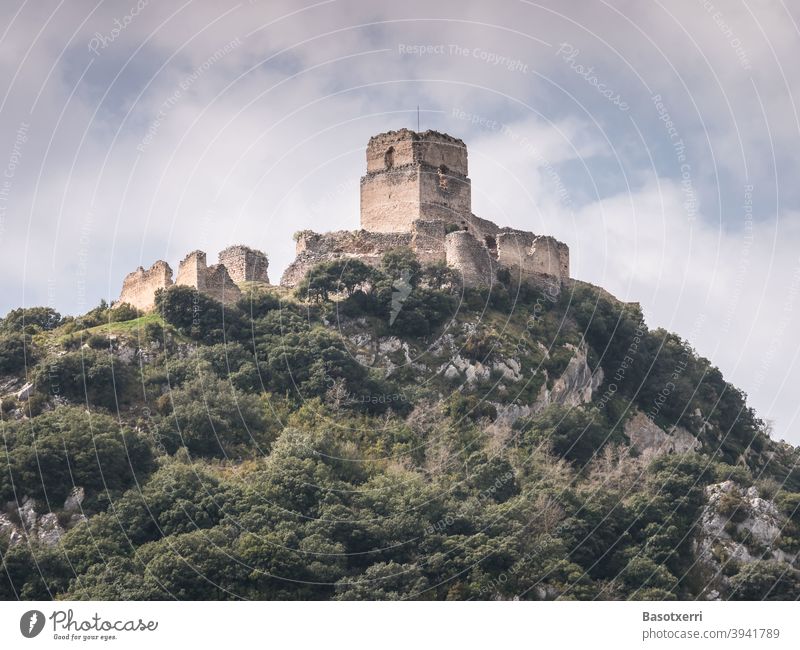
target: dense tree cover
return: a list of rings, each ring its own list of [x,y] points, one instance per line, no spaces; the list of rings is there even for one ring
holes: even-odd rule
[[[86,403],[114,410],[120,400],[126,401],[130,386],[134,380],[131,365],[122,362],[107,349],[100,351],[85,348],[74,352],[68,352],[55,358],[44,359],[35,369],[34,378],[39,389],[55,396],[60,396],[76,403]]]
[[[457,274],[443,266],[423,268],[408,250],[398,249],[375,268],[353,261],[330,261],[312,270],[294,295],[253,286],[233,305],[225,307],[187,287],[173,287],[157,295],[158,316],[102,305],[80,319],[64,319],[48,309],[14,310],[0,325],[0,363],[6,374],[23,373],[19,358],[33,359],[36,410],[3,405],[0,456],[0,507],[12,523],[20,517],[14,502],[33,498],[38,513],[54,511],[68,530],[57,544],[21,543],[0,536],[0,598],[160,599],[655,599],[696,598],[711,579],[694,551],[708,486],[731,478],[741,489],[726,494],[719,507],[733,533],[749,514],[742,493],[753,484],[787,517],[780,541],[783,549],[800,548],[798,453],[769,440],[740,393],[678,336],[645,327],[637,306],[620,304],[580,284],[570,291],[521,284],[505,273],[491,291],[460,290]],[[754,563],[720,559],[726,599],[795,598],[800,594],[799,574],[751,544]],[[622,424],[636,407],[664,426],[679,424],[702,440],[699,452],[643,458],[631,452]],[[559,377],[584,342],[592,369],[602,368],[604,377],[590,404],[557,403],[525,411]],[[364,359],[353,342],[383,337],[391,372]],[[444,371],[455,356],[487,371],[470,383]],[[61,506],[74,485],[85,488],[81,522]],[[517,421],[508,425],[506,407],[519,409]],[[495,365],[513,357],[516,367]],[[447,336],[456,352],[442,349]]]
[[[456,280],[451,270],[444,271],[439,265],[424,270],[410,249],[398,248],[383,256],[380,268],[373,268],[358,260],[344,259],[323,262],[312,268],[296,290],[297,297],[319,303],[330,303],[335,296],[344,297],[335,306],[336,313],[346,316],[373,316],[381,325],[380,330],[386,333],[397,332],[404,336],[416,338],[428,336],[452,316],[457,303],[452,293]]]
[[[63,407],[31,419],[9,422],[4,425],[4,446],[0,450],[0,465],[5,469],[0,476],[0,501],[20,499],[24,496],[44,500],[56,507],[63,503],[73,486],[83,486],[94,497],[103,492],[116,492],[133,484],[139,474],[143,478],[148,475],[152,465],[151,448],[142,437],[103,413],[91,414],[76,407]]]

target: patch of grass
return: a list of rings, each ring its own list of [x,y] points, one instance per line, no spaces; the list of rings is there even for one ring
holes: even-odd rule
[[[166,324],[158,313],[153,312],[137,318],[127,321],[106,323],[83,330],[88,334],[125,334],[137,331],[144,328],[148,323],[159,323],[163,328]]]

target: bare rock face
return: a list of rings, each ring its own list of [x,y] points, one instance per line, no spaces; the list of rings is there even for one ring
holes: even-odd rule
[[[34,388],[34,383],[26,382],[20,390],[15,393],[15,395],[18,400],[27,400],[33,392]]]
[[[492,403],[497,409],[497,417],[489,429],[494,436],[507,435],[517,420],[537,414],[552,404],[575,406],[592,402],[594,393],[603,381],[603,372],[600,367],[593,373],[589,367],[587,359],[587,348],[583,345],[577,347],[569,345],[574,353],[563,373],[554,383],[552,389],[548,390],[546,382],[542,386],[534,403],[530,405]],[[516,360],[508,359],[503,363],[511,364],[508,371],[521,378],[521,367]],[[500,369],[498,365],[494,369]]]
[[[645,456],[653,456],[664,453],[675,453],[680,454],[698,450],[702,447],[700,441],[687,430],[680,426],[673,426],[669,432],[665,431],[643,412],[637,410],[631,418],[624,424],[624,432],[628,437],[634,450]]]
[[[591,401],[593,393],[603,381],[603,372],[600,368],[595,374],[590,370],[587,360],[587,348],[584,343],[578,347],[567,344],[566,347],[572,349],[574,353],[561,377],[555,382],[550,393],[551,403],[556,403],[568,406],[577,406]]]
[[[66,515],[70,515],[68,523],[64,526],[56,513],[51,512],[40,515],[36,510],[36,502],[29,497],[24,497],[21,504],[17,510],[18,523],[15,523],[6,513],[0,513],[0,537],[8,536],[11,546],[33,539],[49,547],[57,544],[66,531],[87,518],[80,512],[85,493],[83,487],[75,487],[65,501],[62,511]],[[13,508],[13,502],[6,505]]]
[[[63,508],[65,512],[74,513],[80,512],[82,503],[85,497],[85,490],[81,487],[75,487],[65,501]]]
[[[8,536],[9,542],[12,546],[18,543],[24,539],[24,535],[20,533],[19,529],[5,513],[0,513],[0,539]]]
[[[48,546],[52,546],[58,543],[65,531],[60,525],[56,514],[52,513],[48,513],[43,515],[38,519],[36,531],[36,536],[40,542]]]
[[[573,355],[563,373],[553,384],[552,388],[548,390],[546,382],[541,388],[534,405],[534,411],[538,412],[552,404],[557,404],[574,407],[591,401],[594,393],[602,383],[604,376],[602,368],[592,372],[588,364],[586,344],[582,344],[578,347],[566,343],[566,347],[573,351]]]
[[[708,584],[705,596],[710,599],[718,598],[720,592],[724,592],[728,582],[723,569],[729,563],[747,564],[760,560],[773,560],[789,564],[798,563],[798,553],[791,554],[779,548],[780,535],[786,524],[786,519],[772,501],[760,497],[755,486],[744,490],[731,480],[705,487],[707,502],[698,521],[697,536],[694,542],[694,549],[698,565],[705,573]]]

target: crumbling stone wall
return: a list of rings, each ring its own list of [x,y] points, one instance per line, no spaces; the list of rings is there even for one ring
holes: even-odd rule
[[[522,279],[543,275],[565,279],[569,277],[569,251],[566,245],[549,236],[538,236],[532,233],[509,229],[504,229],[496,235],[497,258],[500,265],[511,270],[517,270]]]
[[[360,230],[358,231],[339,231],[322,234],[304,230],[296,235],[296,259],[285,271],[281,280],[281,286],[295,287],[310,269],[318,263],[344,257],[353,257],[373,266],[379,266],[385,253],[398,247],[411,246],[413,233],[377,233]]]
[[[180,263],[175,284],[192,287],[224,304],[231,304],[236,302],[241,295],[241,291],[230,277],[224,265],[219,264],[208,267],[206,263],[206,254],[202,251],[197,250],[188,254]]]
[[[241,291],[231,278],[224,264],[218,264],[207,267],[205,278],[205,288],[201,291],[211,297],[224,304],[234,304],[241,296]]]
[[[155,307],[155,294],[158,289],[167,288],[173,284],[172,278],[173,272],[168,263],[162,260],[157,260],[149,269],[145,270],[141,266],[124,278],[121,294],[115,306],[127,303],[140,310],[149,311]]]
[[[420,197],[419,219],[439,219],[449,223],[453,223],[462,218],[469,218],[471,211],[471,181],[465,176],[457,174],[445,166],[437,167],[423,165],[420,169],[419,185]]]
[[[370,138],[367,148],[367,174],[410,165],[426,164],[431,167],[437,168],[443,165],[455,173],[464,176],[468,175],[467,147],[463,141],[450,135],[431,130],[420,132],[415,132],[408,129],[400,129],[379,134]]]
[[[464,286],[471,287],[484,287],[491,286],[495,277],[496,265],[487,248],[480,243],[469,231],[459,230],[447,234],[445,241],[446,259],[448,266],[459,270],[462,276]]]
[[[206,253],[199,250],[195,250],[186,255],[179,265],[175,284],[193,287],[202,291],[205,287],[205,272],[207,267],[206,260]]]
[[[265,253],[243,245],[229,246],[218,254],[218,262],[224,265],[233,281],[237,282],[253,281],[269,283],[268,274],[268,259]]]
[[[424,266],[446,261],[445,240],[448,224],[439,220],[428,221],[424,220],[418,220],[413,223],[412,230],[411,246],[420,261]]]

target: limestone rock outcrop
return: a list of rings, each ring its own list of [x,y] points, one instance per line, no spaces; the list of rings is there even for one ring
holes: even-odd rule
[[[87,519],[81,512],[81,505],[84,498],[84,490],[80,487],[75,487],[67,498],[61,510],[61,517],[52,511],[40,515],[36,509],[36,502],[28,496],[24,497],[18,507],[14,502],[6,504],[6,510],[15,512],[14,520],[7,514],[0,511],[0,537],[7,537],[11,546],[31,540],[37,541],[47,546],[52,546],[57,544],[66,531]]]
[[[686,429],[680,426],[672,426],[668,432],[661,428],[643,412],[636,410],[632,417],[625,422],[624,432],[629,439],[633,449],[644,456],[652,456],[664,453],[674,453],[681,454],[693,451],[698,451],[701,447],[700,441]]]
[[[726,589],[728,582],[725,570],[728,563],[747,564],[762,560],[770,560],[786,563],[787,567],[798,565],[798,552],[788,552],[780,548],[781,535],[786,525],[786,518],[771,500],[761,498],[755,485],[745,489],[731,479],[705,487],[707,501],[702,511],[697,528],[697,534],[693,544],[699,568],[705,573],[704,580],[707,584],[704,595],[708,599],[717,599]]]

